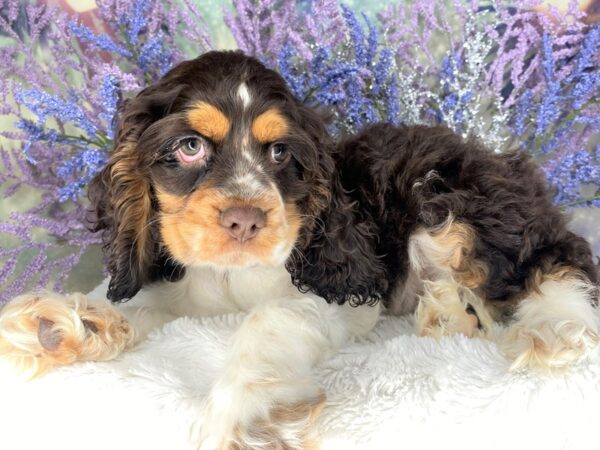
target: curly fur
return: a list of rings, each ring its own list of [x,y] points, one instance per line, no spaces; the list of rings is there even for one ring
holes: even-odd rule
[[[89,187],[88,194],[94,209],[92,231],[101,231],[109,272],[112,276],[107,295],[110,300],[117,301],[133,297],[144,284],[161,279],[172,281],[180,279],[184,272],[184,268],[171,262],[166,251],[160,245],[155,224],[156,204],[153,196],[150,175],[150,166],[154,162],[151,154],[138,151],[137,143],[141,135],[152,122],[168,113],[172,105],[172,100],[181,87],[170,88],[171,81],[165,79],[157,85],[144,89],[135,98],[124,103],[119,110],[120,122],[114,149],[107,165],[100,174],[93,179]]]
[[[298,246],[296,250],[300,255],[290,259],[287,265],[295,285],[303,292],[312,291],[330,302],[334,301],[341,305],[347,301],[354,305],[365,303],[373,304],[382,299],[389,286],[386,269],[382,257],[376,253],[379,238],[375,224],[368,211],[359,209],[357,204],[344,189],[338,176],[333,174],[330,197],[331,201],[323,211],[318,225],[305,246]]]
[[[522,153],[496,154],[483,147],[475,139],[464,140],[445,127],[407,126],[396,127],[389,124],[377,124],[343,140],[335,151],[337,172],[332,181],[333,200],[320,218],[325,223],[305,250],[302,268],[291,268],[296,284],[339,304],[348,301],[357,304],[383,299],[388,301],[393,287],[404,284],[409,274],[409,239],[420,229],[438,230],[450,218],[469,227],[475,235],[467,257],[486,272],[481,286],[482,296],[492,302],[512,300],[534,289],[540,273],[547,274],[565,267],[579,273],[595,286],[599,281],[589,245],[584,239],[568,231],[564,215],[551,201],[546,183],[534,164]],[[597,303],[597,289],[590,300]]]

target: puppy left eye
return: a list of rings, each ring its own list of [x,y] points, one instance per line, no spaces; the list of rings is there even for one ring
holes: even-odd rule
[[[190,163],[198,161],[204,159],[206,156],[206,150],[204,142],[201,138],[194,137],[190,137],[179,141],[175,148],[176,153],[180,160],[185,163]]]
[[[280,164],[286,161],[289,155],[286,145],[282,143],[275,143],[270,145],[270,152],[271,160],[276,164]]]

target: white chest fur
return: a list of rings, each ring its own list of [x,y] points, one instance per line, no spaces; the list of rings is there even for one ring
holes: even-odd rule
[[[269,299],[301,295],[291,283],[290,275],[282,265],[274,268],[264,267],[248,268],[226,271],[208,267],[195,267],[187,268],[185,277],[176,282],[158,282],[143,289],[132,299],[122,306],[127,309],[132,308],[148,307],[178,316],[188,316],[203,317],[232,312],[247,311]],[[108,279],[89,295],[97,298],[105,297]]]

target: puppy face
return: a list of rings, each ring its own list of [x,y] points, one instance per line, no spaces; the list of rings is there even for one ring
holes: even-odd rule
[[[321,120],[317,114],[296,101],[280,76],[253,59],[236,52],[211,52],[195,60],[184,62],[166,75],[159,83],[144,90],[123,108],[116,147],[108,166],[90,187],[90,196],[96,208],[96,230],[103,229],[112,278],[108,296],[115,301],[131,297],[144,283],[161,278],[176,279],[186,266],[246,267],[256,265],[278,265],[284,263],[298,240],[309,235],[314,219],[328,202],[328,181],[333,168],[330,152],[331,144]]]

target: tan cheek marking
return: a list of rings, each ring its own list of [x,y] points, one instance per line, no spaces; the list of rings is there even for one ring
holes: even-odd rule
[[[212,230],[216,241],[221,235],[220,230],[214,230],[218,227],[217,218],[217,212],[214,205],[219,203],[213,199],[219,198],[217,191],[208,186],[194,192],[192,196],[187,198],[167,193],[157,188],[157,196],[160,206],[160,230],[162,238],[171,253],[176,259],[185,264],[193,264],[194,250],[191,242],[198,242],[199,237],[203,242],[202,236],[206,235],[207,230]]]
[[[203,135],[216,141],[222,141],[230,130],[230,121],[218,108],[205,102],[198,102],[192,109],[187,112],[187,119],[190,125],[194,130]]]
[[[253,121],[251,129],[252,133],[257,140],[262,143],[273,142],[283,137],[288,131],[289,127],[287,122],[280,112],[275,109],[270,109],[260,115]]]

